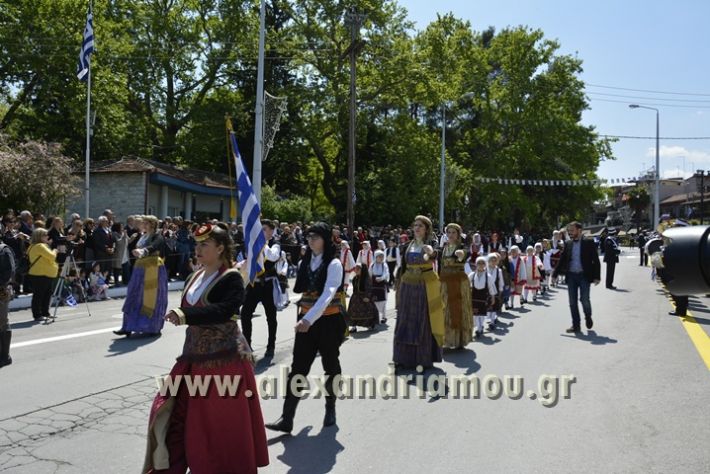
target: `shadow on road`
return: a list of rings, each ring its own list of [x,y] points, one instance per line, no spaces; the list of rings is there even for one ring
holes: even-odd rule
[[[443,356],[443,360],[447,362],[453,363],[455,367],[466,370],[464,375],[471,375],[480,370],[481,366],[480,364],[476,362],[476,352],[467,348],[462,349],[444,350]]]
[[[618,340],[605,336],[601,336],[597,334],[595,330],[589,330],[587,334],[581,333],[582,332],[573,335],[567,334],[562,334],[562,337],[566,337],[580,340],[589,342],[593,345],[599,345],[614,344],[618,342]]]
[[[337,426],[325,427],[316,435],[311,437],[312,426],[305,427],[295,436],[282,435],[268,440],[268,444],[272,445],[281,442],[284,447],[284,453],[277,458],[291,468],[287,472],[291,474],[324,474],[332,471],[336,463],[338,454],[346,449],[336,438],[339,430]]]
[[[114,357],[123,354],[135,351],[142,346],[149,344],[158,340],[159,337],[144,335],[134,335],[129,338],[121,337],[114,339],[108,349],[109,354],[104,357]]]
[[[10,329],[22,329],[42,324],[44,320],[31,320],[29,321],[25,321],[17,323],[11,323],[10,325]]]

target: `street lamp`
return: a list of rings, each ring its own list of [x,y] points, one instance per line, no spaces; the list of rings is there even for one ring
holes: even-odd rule
[[[655,174],[654,179],[655,183],[654,202],[654,207],[652,229],[655,229],[659,223],[660,213],[660,161],[659,138],[659,110],[655,108],[636,104],[630,104],[629,107],[633,109],[638,109],[638,108],[651,110],[656,112],[656,151]]]
[[[704,225],[704,195],[705,189],[704,184],[705,170],[697,170],[696,174],[696,178],[700,179],[699,183],[700,197],[700,225]]]
[[[445,156],[446,152],[445,138],[446,134],[446,102],[443,102],[441,107],[442,111],[442,124],[441,147],[440,179],[439,213],[439,226],[443,231],[446,224],[444,221],[445,197],[445,186],[446,164],[446,160]],[[459,99],[467,99],[472,97],[476,94],[469,92],[462,95]]]

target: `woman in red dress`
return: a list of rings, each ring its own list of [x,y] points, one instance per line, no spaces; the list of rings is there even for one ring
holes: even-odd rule
[[[207,224],[200,227],[193,236],[197,242],[196,257],[203,267],[194,272],[186,282],[181,301],[181,306],[168,312],[164,319],[174,324],[187,326],[186,338],[182,352],[170,374],[174,386],[179,383],[177,390],[166,390],[164,386],[154,399],[150,416],[147,453],[142,473],[185,473],[189,467],[191,474],[236,473],[257,473],[257,468],[268,465],[267,443],[249,346],[236,323],[236,314],[243,299],[244,287],[240,273],[232,268],[232,242],[226,227]],[[187,377],[196,382],[198,375],[204,380],[211,375],[207,391],[188,394]],[[231,380],[238,380],[236,391],[221,397],[219,391]],[[221,388],[215,377],[223,383]]]

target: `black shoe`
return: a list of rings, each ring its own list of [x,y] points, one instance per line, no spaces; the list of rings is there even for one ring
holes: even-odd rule
[[[566,330],[566,333],[577,333],[581,332],[580,328],[576,327],[571,327]]]
[[[290,434],[293,428],[293,419],[282,416],[277,421],[273,423],[269,423],[265,424],[265,428],[269,429],[269,430],[282,432]]]
[[[588,329],[592,329],[593,325],[593,321],[591,317],[587,317],[586,319],[585,317],[586,328]]]
[[[387,318],[382,318],[380,322],[381,324],[385,324],[387,322]]]
[[[356,333],[357,331],[357,327],[351,327],[350,329],[350,333]]]
[[[12,332],[11,330],[7,330],[0,333],[0,367],[3,367],[12,364],[12,359],[9,354],[10,347],[11,343]]]
[[[675,311],[672,311],[668,313],[669,315],[678,316],[688,316],[685,314],[681,314]]]
[[[324,417],[323,426],[327,427],[332,426],[336,424],[336,420],[335,403],[328,400],[326,403],[326,412]]]
[[[264,357],[274,357],[274,354],[275,352],[273,347],[267,347]]]
[[[122,329],[120,330],[113,331],[114,334],[120,336],[126,336],[130,337],[131,332]]]
[[[615,290],[618,288],[616,287],[612,285],[613,286],[609,286],[605,287],[608,289]]]

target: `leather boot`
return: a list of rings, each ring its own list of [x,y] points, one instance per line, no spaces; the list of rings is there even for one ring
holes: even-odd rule
[[[12,364],[12,359],[9,355],[12,331],[10,329],[0,333],[0,367],[3,367]]]
[[[326,410],[323,425],[327,427],[328,426],[332,426],[336,424],[336,415],[335,406],[336,398],[330,396],[326,398]]]
[[[285,400],[282,415],[276,422],[266,424],[265,427],[270,430],[289,433],[293,430],[293,421],[296,409],[300,399],[293,396],[288,396]]]

